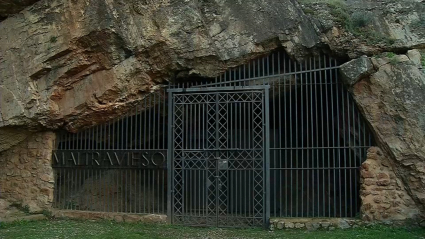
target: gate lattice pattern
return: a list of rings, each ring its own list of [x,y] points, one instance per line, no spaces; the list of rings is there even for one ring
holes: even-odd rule
[[[170,111],[170,115],[173,129],[170,156],[172,160],[172,210],[171,214],[172,222],[178,224],[228,227],[254,225],[265,225],[265,189],[266,185],[265,174],[266,161],[265,140],[265,90],[226,91],[221,89],[208,89],[214,92],[178,93],[172,94],[174,112]],[[234,124],[233,119],[237,117],[234,113],[243,111],[245,118],[240,118]],[[246,140],[241,140],[242,133],[242,128]]]

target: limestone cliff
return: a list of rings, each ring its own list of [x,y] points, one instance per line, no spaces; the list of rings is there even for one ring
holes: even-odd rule
[[[33,131],[64,128],[73,131],[108,120],[126,111],[161,84],[183,75],[190,76],[213,77],[228,67],[236,65],[280,47],[284,48],[292,58],[299,59],[320,52],[325,52],[345,61],[358,58],[363,55],[376,56],[383,52],[406,54],[408,50],[425,48],[425,3],[421,0],[389,0],[385,1],[363,0],[263,0],[228,1],[220,0],[205,1],[145,0],[41,0],[37,1],[0,1],[0,18],[6,18],[0,24],[0,151],[6,150],[24,140],[29,133],[25,129]],[[350,84],[353,95],[375,133],[381,148],[388,154],[416,204],[424,210],[425,199],[424,92],[425,77],[420,64],[403,55],[396,61],[384,56],[368,59],[367,72]],[[28,4],[33,4],[22,10]]]

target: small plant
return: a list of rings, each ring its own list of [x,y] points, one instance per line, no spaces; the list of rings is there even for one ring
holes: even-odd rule
[[[57,42],[57,37],[56,36],[52,36],[50,39],[50,43],[54,43]]]
[[[421,64],[424,69],[425,67],[425,52],[421,52]]]
[[[395,57],[397,55],[395,53],[391,52],[387,52],[386,55],[386,57],[391,58]]]
[[[398,60],[395,53],[391,52],[387,52],[389,53],[386,53],[386,57],[389,58],[389,63],[392,65],[394,65],[398,63]]]
[[[30,213],[30,209],[28,205],[25,205],[20,208],[21,210],[22,211],[27,214],[28,214]]]
[[[52,219],[53,215],[51,211],[46,209],[43,209],[42,213],[45,217],[50,219],[51,217]]]

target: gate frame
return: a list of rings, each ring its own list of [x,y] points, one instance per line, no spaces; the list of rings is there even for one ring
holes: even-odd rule
[[[212,87],[200,87],[182,88],[171,88],[167,90],[168,94],[168,132],[167,163],[167,223],[172,225],[172,195],[174,192],[172,188],[172,184],[174,177],[172,162],[174,149],[173,144],[174,125],[173,116],[174,112],[173,97],[173,93],[191,93],[235,91],[262,90],[263,92],[263,103],[262,105],[264,117],[263,125],[264,137],[263,141],[264,143],[264,149],[263,154],[264,154],[263,177],[263,227],[268,230],[270,222],[270,139],[270,116],[269,107],[270,99],[269,95],[270,85],[244,86],[234,86]]]

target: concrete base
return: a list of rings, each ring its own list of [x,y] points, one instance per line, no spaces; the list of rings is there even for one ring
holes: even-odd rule
[[[133,223],[137,222],[152,223],[167,223],[167,215],[149,214],[134,214],[122,213],[100,212],[83,211],[63,210],[54,210],[52,213],[53,216],[57,218],[77,219],[88,220],[113,220],[119,222],[126,222]]]

